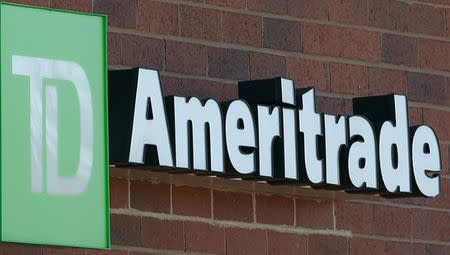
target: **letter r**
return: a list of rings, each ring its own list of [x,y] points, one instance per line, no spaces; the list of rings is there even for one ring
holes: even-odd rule
[[[14,55],[12,57],[12,73],[16,75],[28,76],[30,80],[30,117],[31,139],[31,192],[43,192],[43,153],[42,153],[44,113],[43,93],[45,97],[45,124],[46,128],[45,133],[45,144],[47,168],[47,193],[55,195],[79,195],[86,189],[91,176],[93,164],[93,110],[91,93],[88,79],[85,72],[81,66],[74,62]],[[58,100],[56,87],[52,86],[43,87],[44,78],[53,79],[66,80],[72,82],[77,92],[80,109],[80,156],[77,170],[74,176],[67,177],[59,175],[58,166]]]

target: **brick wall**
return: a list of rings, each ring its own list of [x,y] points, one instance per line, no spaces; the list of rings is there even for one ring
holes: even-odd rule
[[[352,114],[351,97],[396,92],[409,95],[410,124],[427,123],[435,129],[440,140],[443,165],[442,192],[436,199],[411,198],[387,199],[371,196],[343,195],[339,192],[310,190],[293,186],[275,186],[247,181],[219,180],[209,177],[131,169],[111,169],[111,210],[113,250],[108,252],[79,249],[67,249],[9,244],[0,244],[1,254],[108,254],[113,255],[186,254],[318,254],[357,255],[402,254],[433,255],[450,254],[450,183],[449,166],[450,124],[450,0],[159,0],[28,0],[19,2],[55,8],[71,9],[109,14],[109,69],[139,66],[159,70],[166,95],[192,95],[223,100],[237,97],[236,82],[242,80],[281,76],[292,78],[298,88],[315,85],[318,95],[318,110],[327,113]]]

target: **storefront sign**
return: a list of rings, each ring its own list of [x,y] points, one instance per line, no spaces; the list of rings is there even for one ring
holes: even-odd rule
[[[3,3],[0,5],[1,17],[1,170],[1,241],[99,248],[109,248],[109,196],[107,135],[106,60],[106,17],[100,16],[33,8]]]
[[[112,163],[174,167],[178,169],[191,169],[199,173],[207,173],[222,176],[254,177],[262,180],[295,183],[316,187],[344,189],[353,192],[376,192],[388,196],[419,195],[433,197],[439,194],[441,162],[438,140],[432,128],[425,125],[408,128],[408,110],[406,96],[393,95],[353,98],[354,116],[335,116],[316,112],[314,89],[304,90],[297,95],[292,81],[280,78],[243,82],[239,82],[239,99],[221,104],[212,99],[203,100],[176,96],[163,97],[157,71],[141,69],[110,71],[109,80],[110,142],[110,158]]]

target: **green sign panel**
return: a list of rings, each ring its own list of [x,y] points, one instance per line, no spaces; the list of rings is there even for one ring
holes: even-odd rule
[[[0,7],[1,59],[1,90],[0,103],[1,117],[1,241],[97,248],[110,248],[109,225],[108,157],[107,138],[107,67],[106,38],[107,22],[106,17],[94,15],[27,7],[18,5],[2,3]]]

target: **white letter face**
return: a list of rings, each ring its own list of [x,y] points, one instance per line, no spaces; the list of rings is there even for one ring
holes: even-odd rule
[[[31,192],[40,193],[44,192],[43,180],[43,135],[45,135],[45,144],[47,168],[47,193],[54,195],[64,195],[73,196],[78,195],[85,191],[89,183],[91,176],[93,164],[93,113],[91,93],[88,79],[84,69],[78,64],[74,62],[14,55],[12,58],[12,73],[16,75],[28,76],[30,80],[30,118],[31,140]],[[57,90],[55,86],[46,87],[42,84],[44,79],[54,79],[70,81],[74,86],[77,92],[80,109],[80,156],[77,169],[75,175],[68,177],[59,175],[58,162],[58,153],[59,149],[58,142],[58,99]],[[41,129],[44,125],[44,120],[46,128],[45,132]]]

